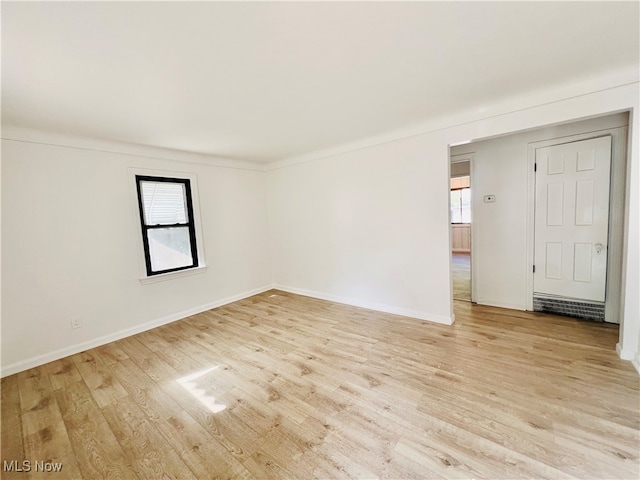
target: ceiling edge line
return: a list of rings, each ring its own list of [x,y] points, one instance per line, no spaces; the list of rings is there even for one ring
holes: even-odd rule
[[[34,144],[64,148],[69,148],[118,155],[176,162],[203,165],[212,167],[259,172],[265,172],[265,167],[257,163],[250,165],[232,165],[231,162],[241,162],[247,164],[253,163],[251,162],[231,160],[214,161],[216,160],[209,161],[170,157],[165,157],[158,155],[128,152],[115,149],[113,150],[101,148],[94,148],[86,146],[80,146],[71,144],[42,141],[38,140],[15,138],[3,134],[0,139],[14,142]],[[151,147],[155,148],[163,150],[162,147]],[[205,155],[198,153],[197,155]]]
[[[554,104],[582,97],[636,84],[640,84],[640,79],[585,91],[576,95],[563,96],[541,102],[535,102],[519,108],[512,108],[469,120],[449,123],[444,123],[444,125],[430,128],[425,126],[423,131],[419,126],[408,127],[394,135],[393,133],[381,134],[345,144],[341,147],[320,150],[297,157],[283,159],[265,163],[265,171],[269,172],[316,161],[384,144],[419,136],[431,134],[483,121]],[[471,112],[461,112],[456,117],[474,116]],[[437,124],[439,119],[435,118],[430,122]]]

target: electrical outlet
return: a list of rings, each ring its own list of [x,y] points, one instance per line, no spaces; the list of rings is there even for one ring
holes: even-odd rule
[[[74,329],[80,328],[82,327],[82,323],[81,319],[77,318],[73,318],[72,320],[71,318],[71,328]]]

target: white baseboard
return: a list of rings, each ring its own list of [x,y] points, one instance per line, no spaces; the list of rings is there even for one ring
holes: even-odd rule
[[[638,363],[638,353],[623,349],[620,343],[617,343],[616,347],[616,351],[618,355],[622,360],[626,360]],[[636,368],[638,368],[637,365]]]
[[[330,294],[276,284],[272,288],[287,292],[310,297],[363,308],[388,313],[419,319],[441,324],[449,325],[453,324],[455,318],[452,313],[451,317],[440,315],[398,307],[375,303],[365,302],[351,298]]]
[[[287,292],[359,307],[428,321],[441,324],[450,325],[456,320],[454,314],[450,317],[375,303],[364,302],[349,298],[281,285],[268,285],[256,289],[221,299],[207,304],[192,308],[94,339],[6,365],[0,370],[0,377],[4,377],[91,349],[177,321],[199,313],[247,298],[272,289],[278,289]]]
[[[632,364],[638,373],[640,374],[640,352],[632,352],[628,350],[623,349],[619,342],[616,346],[616,351],[619,357],[623,360],[631,361]]]
[[[0,376],[3,377],[45,364],[93,348],[115,341],[183,319],[193,315],[237,301],[273,289],[272,284],[225,298],[217,300],[211,303],[203,305],[179,312],[101,337],[60,349],[41,355],[22,360],[6,366],[2,366]]]

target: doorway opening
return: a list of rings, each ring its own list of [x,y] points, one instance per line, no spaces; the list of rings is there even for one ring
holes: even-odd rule
[[[580,286],[595,278],[597,271],[604,270],[605,274],[599,276],[600,287],[598,300],[606,322],[619,323],[623,290],[622,279],[624,244],[626,174],[629,116],[626,112],[542,127],[450,146],[450,179],[456,178],[456,163],[473,156],[469,167],[473,234],[470,242],[471,302],[521,310],[542,310],[534,307],[534,293],[558,296],[554,291],[550,294],[537,282],[534,289],[534,279],[553,280],[553,276],[568,277]],[[595,170],[594,178],[586,178],[599,154],[591,154],[580,142],[603,137],[611,137],[611,179],[602,183],[610,187],[609,221],[604,220],[608,233],[603,231],[593,240],[583,236],[578,230],[567,233],[569,247],[555,245],[561,241],[550,237],[535,248],[535,211],[542,215],[538,228],[543,224],[555,232],[561,214],[579,229],[600,215],[591,203],[591,187],[595,195],[604,190],[601,184],[604,176]],[[543,190],[537,196],[548,204],[536,201],[536,168],[544,170],[549,179]],[[559,145],[581,146],[569,155],[562,151],[563,161],[556,160],[555,149]],[[572,173],[577,176],[563,186],[558,179],[561,170]],[[591,298],[569,292],[562,295],[569,298]],[[573,310],[565,314],[586,318]],[[452,279],[456,275],[452,251]],[[536,159],[536,152],[550,154],[544,157]],[[604,280],[605,296],[601,299]],[[534,251],[542,257],[534,259]],[[571,257],[573,263],[564,262]]]
[[[452,257],[451,264],[453,295],[454,300],[473,302],[472,287],[472,280],[471,257],[472,252],[471,227],[471,155],[459,155],[451,158],[450,175],[450,204],[451,252]]]

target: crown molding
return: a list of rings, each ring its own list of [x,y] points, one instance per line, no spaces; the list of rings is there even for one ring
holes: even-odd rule
[[[463,125],[562,101],[633,84],[640,83],[640,73],[636,65],[602,75],[592,76],[501,100],[492,104],[446,115],[432,118],[416,124],[378,135],[371,136],[297,156],[280,159],[265,163],[219,157],[207,154],[105,140],[3,124],[1,132],[1,139],[60,146],[189,163],[201,164],[218,167],[258,171],[271,171],[338,155],[415,136],[437,132]]]
[[[503,99],[490,105],[467,110],[433,118],[401,129],[343,144],[327,149],[317,150],[303,155],[276,160],[265,164],[265,171],[271,171],[342,154],[415,136],[432,133],[496,117],[591,94],[639,83],[640,79],[640,73],[637,66],[623,68],[603,75],[591,76],[554,86]],[[469,139],[473,141],[479,139]]]
[[[257,171],[263,172],[266,165],[256,162],[230,159],[204,154],[144,145],[132,144],[48,131],[3,124],[0,135],[2,139],[23,142],[71,148],[83,149],[108,153],[127,155],[196,164],[201,164],[218,167]]]

